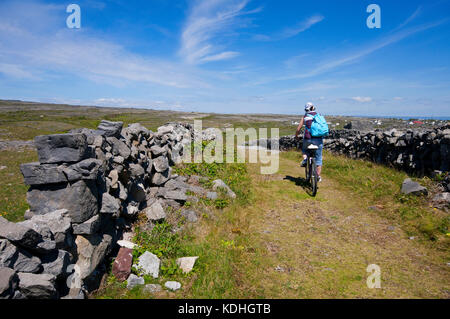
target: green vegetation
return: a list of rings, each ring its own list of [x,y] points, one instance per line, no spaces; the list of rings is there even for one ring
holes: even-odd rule
[[[26,193],[28,189],[28,186],[24,184],[23,177],[20,171],[20,163],[37,161],[37,155],[34,150],[26,149],[21,150],[4,150],[0,151],[0,166],[5,166],[6,168],[0,170],[0,216],[1,216],[11,221],[16,222],[23,220],[23,216],[28,207],[26,200]]]
[[[359,160],[353,160],[343,156],[337,156],[326,153],[326,171],[328,176],[360,198],[368,199],[381,207],[375,211],[384,217],[399,223],[410,236],[421,234],[432,240],[436,240],[440,237],[444,236],[449,230],[450,222],[450,216],[429,206],[427,198],[423,196],[407,195],[401,194],[400,187],[404,179],[408,177],[406,173],[367,161]],[[427,178],[415,179],[420,183],[425,185],[431,187],[431,181]]]

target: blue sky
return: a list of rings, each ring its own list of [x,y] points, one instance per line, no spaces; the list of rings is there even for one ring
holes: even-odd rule
[[[1,0],[0,5],[0,98],[91,105],[131,107],[226,113],[275,113],[300,114],[307,100],[315,103],[324,114],[397,116],[450,116],[450,0],[410,1],[375,0],[307,1],[193,0],[189,1],[157,0],[139,1],[127,0],[17,1]],[[66,8],[71,2],[81,6],[81,29],[69,29],[66,25]],[[376,2],[381,8],[381,29],[368,29],[366,6]]]

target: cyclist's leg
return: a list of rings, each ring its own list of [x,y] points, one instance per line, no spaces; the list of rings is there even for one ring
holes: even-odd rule
[[[303,158],[302,165],[303,167],[306,163],[307,155],[307,147],[310,143],[310,140],[308,139],[303,139],[302,144],[302,148]]]
[[[319,138],[314,140],[314,144],[318,146],[319,148],[316,152],[316,158],[317,172],[318,176],[321,176],[322,164],[323,166],[322,159],[323,143],[323,139],[321,138]]]

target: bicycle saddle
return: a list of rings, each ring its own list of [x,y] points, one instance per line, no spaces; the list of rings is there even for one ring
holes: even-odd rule
[[[316,150],[320,148],[316,145],[312,144],[308,146],[307,149],[312,150]]]

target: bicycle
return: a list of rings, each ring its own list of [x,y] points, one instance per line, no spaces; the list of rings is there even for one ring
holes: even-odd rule
[[[316,160],[316,152],[319,148],[317,145],[311,144],[307,146],[307,153],[306,151],[307,158],[307,162],[305,168],[305,174],[306,180],[311,186],[312,192],[312,196],[316,196],[317,192],[318,184],[318,178]]]

